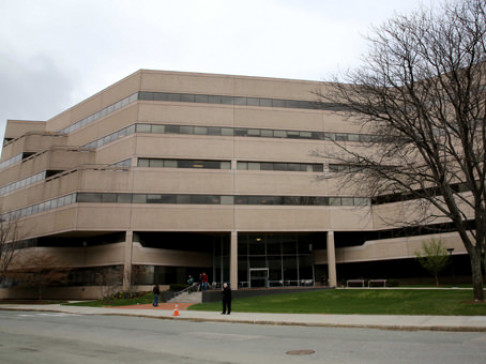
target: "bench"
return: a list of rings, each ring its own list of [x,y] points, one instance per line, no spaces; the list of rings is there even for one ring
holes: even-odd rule
[[[377,284],[383,285],[383,287],[386,287],[387,280],[385,279],[370,279],[368,282],[368,287],[369,289],[372,285]]]
[[[365,286],[365,280],[363,279],[351,279],[347,280],[347,288],[349,288],[350,284],[352,285],[356,284],[360,284],[362,288],[363,287]]]

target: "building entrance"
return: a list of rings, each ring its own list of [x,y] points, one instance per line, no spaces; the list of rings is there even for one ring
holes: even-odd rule
[[[311,286],[315,282],[314,259],[313,249],[324,249],[326,241],[325,235],[318,233],[238,233],[238,273],[239,287],[245,288],[296,286]]]
[[[248,278],[249,288],[269,287],[269,269],[267,268],[250,268],[248,272]]]

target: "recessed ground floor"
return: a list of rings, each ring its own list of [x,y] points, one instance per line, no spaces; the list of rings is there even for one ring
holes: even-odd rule
[[[175,284],[185,284],[190,275],[197,281],[202,273],[207,273],[211,288],[219,288],[224,281],[230,283],[234,289],[274,288],[284,287],[344,286],[349,279],[386,279],[389,284],[432,283],[431,275],[423,269],[414,257],[413,250],[425,238],[421,237],[401,241],[400,237],[390,240],[377,239],[374,243],[351,239],[358,234],[340,234],[328,231],[320,232],[147,232],[79,232],[35,239],[25,243],[20,255],[24,255],[23,263],[12,267],[29,275],[28,256],[51,256],[56,259],[49,261],[58,269],[67,271],[63,282],[50,282],[50,286],[65,287],[64,293],[87,295],[85,288],[90,287],[92,294],[102,296],[114,287],[126,289],[133,287],[144,287],[149,290],[154,283],[166,287]],[[447,237],[446,243],[455,242],[456,253],[451,257],[451,264],[441,272],[443,282],[457,283],[461,280],[470,281],[470,266],[468,256],[461,251],[456,238]],[[25,285],[18,274],[3,280],[2,288],[26,292]],[[403,246],[408,247],[409,255],[404,257]],[[5,289],[0,292],[0,297],[9,296]],[[91,287],[100,287],[97,291]]]

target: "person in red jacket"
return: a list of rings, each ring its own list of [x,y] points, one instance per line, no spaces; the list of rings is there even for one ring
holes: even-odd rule
[[[204,271],[201,278],[202,283],[202,287],[203,291],[206,291],[208,287],[209,276],[208,278],[208,276]]]

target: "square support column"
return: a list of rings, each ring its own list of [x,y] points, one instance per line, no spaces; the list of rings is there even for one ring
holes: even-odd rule
[[[237,231],[231,231],[230,250],[230,284],[232,290],[238,290],[238,236]]]
[[[132,263],[133,241],[133,231],[126,231],[125,246],[124,266],[123,275],[123,290],[127,290],[131,287],[132,275]]]
[[[336,261],[335,253],[334,232],[332,231],[328,231],[327,234],[327,254],[328,270],[329,284],[332,288],[337,286]]]

